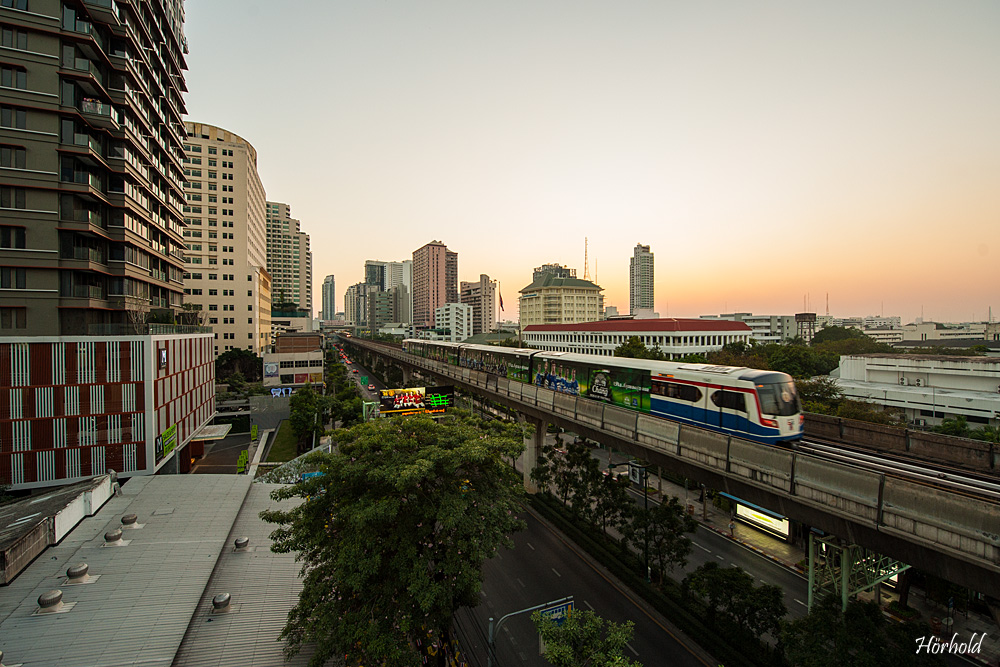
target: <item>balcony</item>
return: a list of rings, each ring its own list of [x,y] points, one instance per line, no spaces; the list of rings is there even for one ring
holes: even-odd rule
[[[79,34],[88,36],[94,40],[103,52],[106,52],[105,44],[100,34],[89,21],[65,19],[62,26],[63,30]]]
[[[63,211],[60,216],[62,220],[82,223],[91,225],[91,226],[103,229],[107,229],[108,225],[99,211],[93,211],[85,209],[74,209],[70,211]]]
[[[107,264],[106,256],[104,251],[96,248],[78,247],[74,247],[72,254],[67,258],[71,259],[80,260],[101,264]]]
[[[117,112],[110,103],[106,103],[99,100],[88,98],[84,98],[77,108],[91,125],[98,128],[116,130],[120,129]]]
[[[91,77],[101,86],[103,86],[103,76],[101,72],[95,64],[86,58],[75,58],[71,61],[63,63],[63,69],[76,73],[81,73]]]
[[[120,17],[114,0],[82,0],[84,4],[93,17],[103,22],[116,26],[120,26]]]
[[[98,286],[78,285],[74,285],[72,296],[76,298],[83,298],[100,300],[105,298],[104,292],[102,287]]]

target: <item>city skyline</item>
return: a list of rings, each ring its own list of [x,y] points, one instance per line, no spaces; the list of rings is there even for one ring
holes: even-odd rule
[[[307,3],[311,21],[277,7],[222,2],[187,6],[189,115],[252,138],[260,153],[260,171],[270,199],[293,201],[314,240],[314,292],[326,274],[341,274],[346,285],[360,280],[366,258],[403,259],[435,237],[460,254],[459,281],[485,273],[497,279],[506,308],[498,317],[516,319],[516,292],[531,282],[531,267],[558,261],[583,273],[584,237],[589,237],[590,272],[612,306],[628,311],[628,260],[637,241],[658,252],[655,310],[664,318],[725,312],[788,313],[810,310],[842,316],[897,314],[904,319],[986,320],[1000,272],[994,228],[1000,134],[992,121],[1000,112],[1000,91],[989,84],[1000,49],[991,29],[1000,18],[1000,5],[927,2],[805,6],[782,4],[690,6],[678,4],[603,6],[596,3],[515,3],[481,8],[443,1],[414,8],[394,1],[370,7]],[[254,92],[261,77],[275,82],[272,91],[297,104],[259,105]],[[231,74],[230,85],[219,87],[212,68],[223,63]],[[264,48],[274,34],[292,35],[279,52]],[[287,127],[305,128],[310,142],[288,141]]]

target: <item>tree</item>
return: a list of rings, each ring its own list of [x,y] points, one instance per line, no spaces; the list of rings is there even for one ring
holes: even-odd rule
[[[629,483],[627,478],[620,480],[612,474],[604,476],[603,481],[595,487],[594,510],[595,523],[599,524],[602,532],[606,534],[609,525],[620,530],[629,522],[635,512],[635,505],[628,494]]]
[[[272,492],[274,500],[304,499],[295,509],[262,511],[262,519],[280,525],[272,534],[274,552],[295,553],[303,562],[303,588],[281,634],[289,658],[310,642],[317,648],[308,665],[318,667],[336,656],[346,656],[347,664],[375,664],[393,667],[421,664],[416,641],[445,639],[457,608],[478,605],[483,563],[503,546],[511,547],[510,534],[524,525],[517,517],[522,489],[519,477],[505,461],[518,455],[523,447],[518,426],[498,423],[490,431],[481,430],[480,421],[461,415],[438,423],[424,415],[375,420],[334,434],[340,448],[336,454],[316,453],[307,460],[323,474]]]
[[[643,667],[640,663],[632,662],[622,654],[633,633],[634,624],[631,620],[621,624],[607,622],[592,611],[574,611],[560,625],[551,619],[542,618],[539,612],[533,612],[532,619],[545,643],[544,656],[547,662],[558,667]]]
[[[816,346],[823,343],[853,339],[857,339],[862,337],[869,338],[863,332],[856,328],[837,326],[826,326],[815,333],[810,344]]]
[[[940,425],[933,427],[932,431],[938,433],[951,436],[968,438],[970,435],[970,430],[968,426],[966,416],[960,415],[955,418],[945,418]]]
[[[631,523],[622,527],[623,536],[641,553],[648,549],[649,567],[658,574],[657,581],[662,585],[665,573],[679,566],[684,567],[692,547],[692,542],[683,533],[693,533],[697,528],[697,523],[685,510],[676,497],[671,498],[648,509],[639,508],[634,511]]]
[[[648,348],[641,342],[640,338],[636,336],[632,336],[624,343],[614,350],[614,356],[619,357],[658,360],[666,360],[667,356],[658,347]]]
[[[782,635],[786,658],[795,667],[867,667],[873,665],[915,665],[919,667],[944,664],[938,656],[915,652],[916,639],[930,636],[930,630],[913,623],[901,625],[887,621],[877,603],[851,600],[842,614],[840,600],[834,596],[827,596],[816,604],[807,616],[785,625]]]
[[[263,359],[249,350],[239,349],[234,349],[219,355],[216,359],[216,380],[223,383],[231,375],[237,372],[241,373],[245,380],[251,382],[261,382],[263,373]]]
[[[796,381],[796,386],[805,411],[823,414],[835,414],[838,407],[843,399],[843,394],[835,380],[828,377],[818,377],[814,379],[800,379]]]
[[[297,390],[289,400],[290,412],[289,421],[293,432],[299,443],[299,451],[306,451],[314,438],[323,434],[323,417],[326,410],[326,401],[324,397],[316,393],[309,384]]]
[[[968,436],[973,439],[995,443],[1000,443],[1000,428],[991,425],[987,425],[982,427],[971,430]]]
[[[727,622],[731,628],[749,637],[759,638],[767,633],[778,639],[781,619],[787,612],[783,599],[783,593],[781,587],[765,584],[755,588],[753,577],[738,567],[720,568],[716,562],[707,562],[685,578],[683,584],[685,588],[699,595],[708,606],[708,622],[717,626],[720,620]]]

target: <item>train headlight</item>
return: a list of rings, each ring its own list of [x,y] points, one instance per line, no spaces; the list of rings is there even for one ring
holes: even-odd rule
[[[761,418],[761,423],[765,426],[774,428],[778,428],[778,424],[777,420],[769,419],[765,418]]]

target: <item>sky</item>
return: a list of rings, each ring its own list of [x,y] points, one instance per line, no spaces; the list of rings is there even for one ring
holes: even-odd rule
[[[583,276],[586,237],[591,278],[604,288],[605,303],[628,312],[629,262],[636,243],[650,245],[655,257],[655,307],[661,316],[680,317],[738,311],[761,314],[826,313],[841,317],[884,314],[941,321],[1000,319],[1000,3],[990,0],[796,2],[519,0],[485,2],[421,0],[339,1],[187,0],[187,120],[213,124],[237,133],[254,145],[268,200],[288,203],[312,241],[315,310],[325,275],[336,275],[338,310],[347,286],[362,281],[365,259],[400,261],[434,239],[459,253],[459,279],[473,281],[483,272],[498,281],[505,308],[500,319],[517,319],[517,293],[531,282],[532,268],[547,263],[564,263]]]

